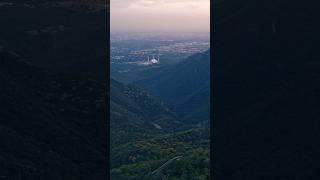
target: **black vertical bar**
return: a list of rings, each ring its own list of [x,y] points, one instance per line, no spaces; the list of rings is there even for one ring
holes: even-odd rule
[[[106,177],[107,175],[106,179],[109,180],[110,178],[110,0],[106,0],[107,7],[106,10],[106,25],[107,41],[106,39],[107,46],[106,50],[107,54],[107,62],[106,69],[107,67],[106,82],[106,113],[107,129],[106,127],[107,133],[107,148],[106,146],[107,152],[106,158],[107,156],[107,165],[106,172],[107,170]]]

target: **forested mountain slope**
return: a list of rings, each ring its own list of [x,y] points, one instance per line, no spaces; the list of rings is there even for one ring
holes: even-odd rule
[[[131,85],[126,85],[118,82],[114,80],[111,80],[110,87],[111,94],[110,99],[110,103],[111,107],[110,111],[111,115],[111,132],[114,133],[112,140],[117,144],[124,141],[125,139],[129,142],[133,140],[141,139],[145,136],[153,136],[160,133],[172,132],[183,128],[184,124],[178,121],[175,114],[171,111],[159,100],[153,97],[145,91]],[[120,142],[116,142],[119,140]]]
[[[155,70],[155,72],[146,73],[146,79],[137,82],[136,84],[143,87],[154,95],[160,97],[176,111],[181,119],[186,122],[190,123],[208,122],[209,118],[209,109],[210,75],[210,50],[202,53],[196,54],[189,57],[183,61],[175,65]]]
[[[110,111],[111,115],[111,174],[113,179],[118,180],[127,179],[125,180],[153,179],[164,174],[173,178],[184,179],[187,177],[194,177],[200,180],[207,178],[203,174],[208,174],[209,156],[209,133],[208,129],[201,129],[183,122],[162,102],[145,91],[131,85],[123,84],[111,79],[111,107]],[[166,161],[178,156],[183,156],[182,160],[178,162],[172,162],[169,167],[156,174],[150,175]],[[183,168],[187,168],[194,169],[195,166],[199,168],[190,172]]]
[[[208,126],[209,120],[209,89],[210,57],[209,50],[205,52],[191,56],[179,64],[171,66],[155,68],[151,68],[142,72],[144,79],[131,85],[123,84],[111,79],[111,147],[111,178],[117,180],[131,180],[169,178],[182,180],[190,178],[197,180],[203,180],[208,179],[209,171],[209,130]],[[206,124],[205,128],[196,128],[200,124]]]
[[[190,130],[158,136],[154,136],[153,138],[145,138],[135,142],[124,144],[111,150],[112,157],[111,160],[112,167],[111,172],[111,177],[116,180],[121,180],[156,179],[160,178],[164,175],[168,177],[181,180],[190,178],[191,177],[197,180],[206,180],[209,173],[209,134],[208,129],[190,129]],[[171,162],[162,169],[158,169],[168,161]],[[172,159],[176,158],[180,156],[179,160],[169,161]]]

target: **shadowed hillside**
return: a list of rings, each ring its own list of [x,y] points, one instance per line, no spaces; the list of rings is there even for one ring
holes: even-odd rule
[[[161,134],[175,131],[183,128],[184,124],[178,121],[174,113],[169,110],[166,106],[157,99],[152,96],[146,92],[133,86],[125,85],[111,79],[110,88],[111,94],[110,105],[111,121],[110,123],[112,136],[111,141],[112,144],[117,145],[128,142],[136,141],[141,139],[155,136]]]
[[[175,65],[163,68],[156,69],[151,72],[146,72],[146,78],[136,83],[152,93],[152,94],[161,98],[172,107],[175,112],[177,112],[182,121],[190,123],[201,123],[209,121],[209,109],[210,71],[210,51],[205,52],[193,55],[187,58],[181,62]]]
[[[156,69],[148,70],[142,73],[148,74],[146,79],[133,85],[123,84],[114,80],[110,82],[111,92],[111,125],[111,178],[117,180],[128,180],[155,179],[164,178],[165,176],[176,179],[187,179],[191,177],[198,180],[204,180],[208,178],[209,170],[209,129],[196,126],[199,123],[208,122],[208,110],[209,106],[207,101],[209,90],[209,51],[192,56],[179,65]],[[136,88],[137,84],[147,88],[153,93],[149,93],[141,88]],[[185,121],[189,115],[193,121]],[[172,102],[178,102],[182,104],[176,104]],[[174,109],[171,105],[177,105]],[[178,112],[176,107],[180,108]]]

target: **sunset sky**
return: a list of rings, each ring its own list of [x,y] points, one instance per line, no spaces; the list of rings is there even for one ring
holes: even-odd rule
[[[111,0],[111,31],[114,32],[182,32],[209,32],[210,20],[210,0]]]

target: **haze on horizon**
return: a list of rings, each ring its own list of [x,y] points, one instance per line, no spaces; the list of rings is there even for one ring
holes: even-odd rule
[[[111,0],[111,32],[210,32],[210,0]]]

